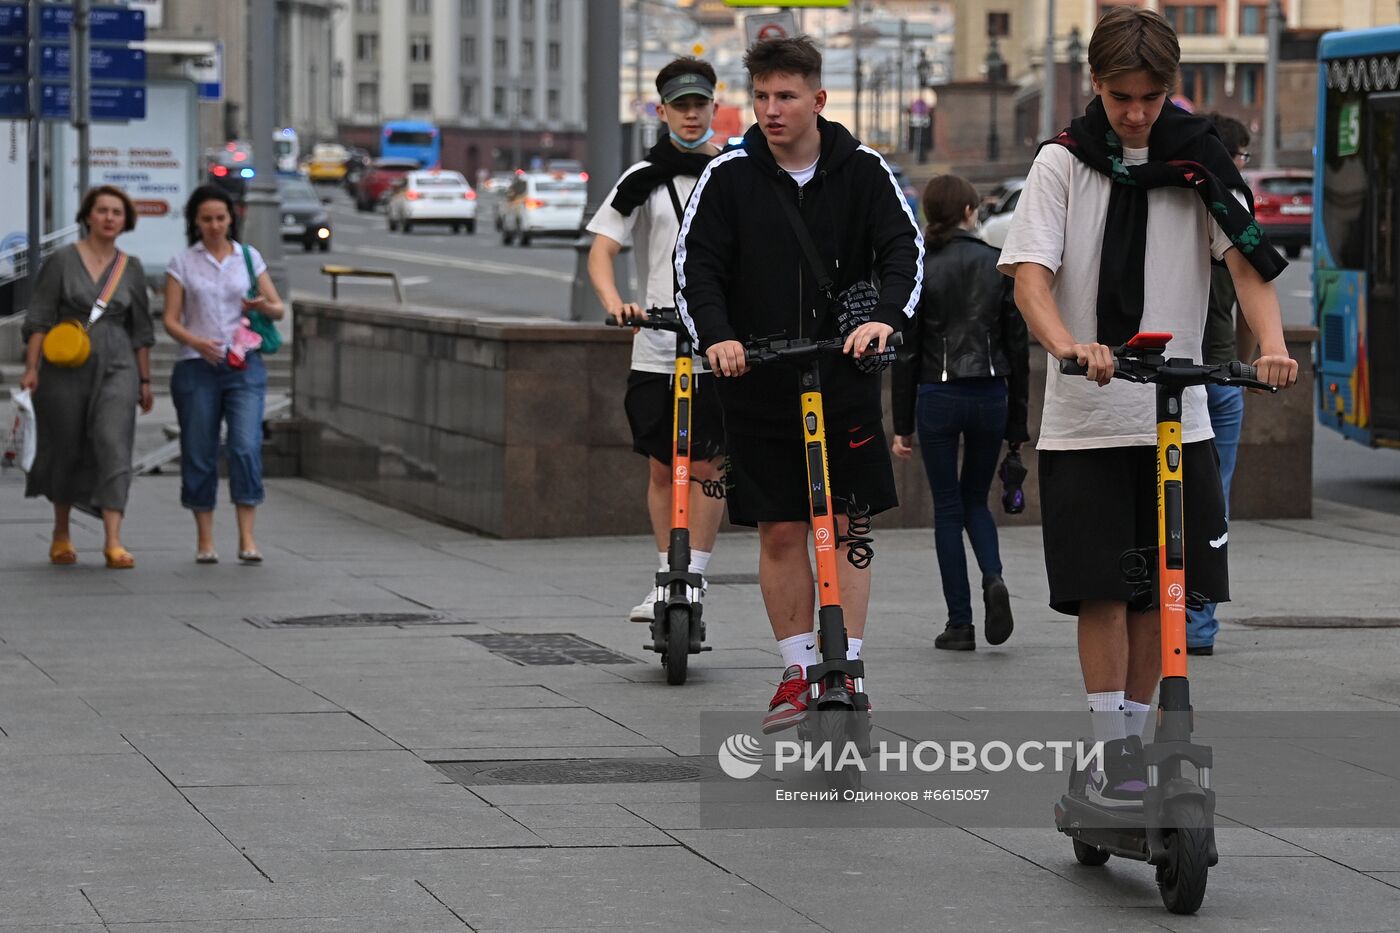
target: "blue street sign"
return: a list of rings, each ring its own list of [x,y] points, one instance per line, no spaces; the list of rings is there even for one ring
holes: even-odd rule
[[[0,43],[0,79],[9,78],[27,78],[27,50],[25,44],[16,44]]]
[[[27,23],[26,8],[23,4],[15,3],[0,3],[0,38],[22,39],[27,37]]]
[[[108,6],[93,6],[90,15],[90,37],[93,42],[118,42],[143,41],[146,37],[145,10]],[[74,15],[72,6],[54,4],[41,6],[40,34],[42,39],[67,39],[70,35]]]
[[[89,51],[90,77],[92,81],[120,81],[145,82],[147,75],[146,55],[143,50],[120,47],[92,47]],[[46,45],[41,47],[41,78],[68,81],[71,74],[71,47],[67,45]],[[4,73],[0,64],[0,74]]]
[[[0,118],[13,119],[23,119],[28,117],[28,108],[27,85],[23,83],[0,83]]]
[[[136,86],[95,85],[91,87],[90,111],[93,121],[120,121],[144,119],[146,115],[146,87]],[[71,87],[65,84],[44,84],[41,90],[41,117],[45,119],[71,119]]]

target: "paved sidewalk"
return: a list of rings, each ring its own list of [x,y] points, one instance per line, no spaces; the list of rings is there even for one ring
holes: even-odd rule
[[[696,783],[457,784],[431,762],[700,756],[700,710],[764,708],[779,664],[754,584],[715,584],[707,605],[711,652],[692,658],[690,684],[669,689],[653,654],[639,650],[647,629],[622,620],[647,583],[652,546],[642,538],[499,542],[454,531],[299,480],[272,481],[258,524],[266,565],[239,567],[230,510],[219,511],[221,565],[195,566],[193,524],[178,504],[178,479],[163,475],[136,480],[125,537],[139,564],[129,573],[102,568],[98,523],[77,518],[78,567],[47,566],[48,504],[22,498],[20,477],[8,471],[0,483],[0,930],[245,931],[264,933],[598,930],[1400,931],[1400,831],[1220,829],[1221,860],[1196,918],[1164,912],[1148,866],[1115,859],[1102,869],[1081,868],[1049,820],[1041,830],[879,829],[840,831],[700,828]],[[950,656],[930,649],[942,608],[929,533],[877,531],[875,618],[865,651],[876,710],[1078,709],[1082,707],[1072,624],[1047,610],[1038,528],[1007,529],[1002,540],[1018,628],[1006,647]],[[1399,616],[1400,518],[1317,502],[1315,520],[1239,523],[1230,532],[1235,597],[1222,616]],[[1400,706],[1400,632],[1393,628],[1295,629],[1245,627],[1225,622],[1215,655],[1192,665],[1197,704],[1222,709],[1393,710]],[[637,663],[522,666],[462,636],[571,632]],[[258,627],[247,618],[371,612],[441,613],[465,624],[294,628]],[[739,582],[755,570],[755,537],[722,537],[710,574]]]

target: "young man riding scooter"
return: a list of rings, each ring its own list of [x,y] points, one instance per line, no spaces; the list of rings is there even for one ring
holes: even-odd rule
[[[831,493],[838,501],[838,531],[847,534],[849,513],[877,514],[898,504],[883,426],[877,364],[887,359],[886,340],[911,317],[918,302],[922,269],[922,238],[893,174],[878,153],[860,144],[844,127],[819,117],[828,97],[821,85],[821,55],[806,36],[758,42],[746,55],[756,122],[738,145],[710,162],[688,206],[676,248],[677,306],[716,375],[725,417],[729,516],[733,523],[759,527],[759,579],[785,670],[764,722],[765,733],[793,727],[806,718],[809,694],[805,671],[820,660],[814,629],[814,577],[808,549],[810,503],[797,370],[778,366],[746,370],[745,339],[845,337],[843,359],[833,353],[821,362]],[[870,571],[840,560],[838,577],[844,605],[849,661],[861,657],[870,587]],[[875,280],[880,291],[863,324],[861,315],[843,314],[834,296]],[[826,272],[815,271],[793,224],[801,222]]]
[[[685,204],[700,176],[719,149],[711,143],[716,74],[704,60],[686,57],[669,62],[657,75],[655,82],[660,99],[658,111],[669,132],[643,159],[626,170],[586,228],[596,235],[587,260],[590,280],[606,312],[619,324],[645,317],[646,307],[672,307],[675,291],[671,260]],[[668,543],[672,514],[672,381],[676,355],[676,336],[669,332],[641,328],[634,336],[631,365],[624,404],[633,436],[633,450],[649,459],[647,502],[661,569],[668,570]],[[691,471],[695,481],[716,481],[720,471],[724,427],[712,376],[696,374],[692,414]],[[690,572],[703,575],[707,570],[723,509],[722,500],[699,494],[692,497]],[[644,302],[624,301],[615,282],[614,261],[627,241],[632,242],[644,293]],[[633,622],[652,622],[655,602],[663,597],[653,586],[628,615]]]
[[[1207,120],[1190,115],[1167,100],[1177,79],[1180,53],[1177,37],[1160,13],[1132,6],[1117,6],[1100,19],[1087,50],[1096,98],[1068,129],[1041,147],[1029,174],[998,267],[1016,279],[1015,299],[1031,332],[1050,355],[1038,454],[1044,543],[1052,609],[1078,617],[1079,656],[1096,739],[1105,742],[1106,770],[1089,775],[1087,797],[1101,807],[1141,808],[1146,774],[1139,741],[1161,673],[1159,619],[1153,594],[1125,580],[1119,564],[1124,552],[1157,548],[1155,413],[1154,394],[1113,378],[1113,349],[1142,331],[1170,332],[1166,356],[1199,360],[1210,285],[1210,258],[1224,258],[1249,327],[1259,340],[1258,380],[1280,388],[1295,383],[1298,364],[1287,355],[1273,279],[1286,265],[1229,189],[1243,186],[1236,165]],[[1204,388],[1186,389],[1182,411],[1186,589],[1198,601],[1228,600],[1225,512]],[[1059,359],[1087,364],[1087,379],[1060,373]]]

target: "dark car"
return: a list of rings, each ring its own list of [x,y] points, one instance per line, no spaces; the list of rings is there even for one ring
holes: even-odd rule
[[[324,253],[330,250],[332,232],[329,216],[320,197],[307,179],[300,176],[278,176],[278,189],[280,204],[282,239],[301,242],[306,253],[318,248]]]
[[[398,158],[376,158],[362,176],[355,192],[356,210],[363,212],[374,211],[387,200],[392,186],[410,172],[417,171],[419,167],[417,160]]]
[[[1284,250],[1289,258],[1297,258],[1303,248],[1311,244],[1313,174],[1309,171],[1294,169],[1263,169],[1242,172],[1254,195],[1256,221],[1277,247]]]
[[[346,161],[346,171],[344,182],[346,192],[352,197],[356,195],[359,182],[370,168],[373,158],[367,150],[357,147],[350,147],[348,157]]]
[[[246,142],[230,141],[223,146],[209,150],[205,153],[206,163],[206,176],[208,182],[227,191],[237,204],[242,204],[245,199],[248,183],[255,175],[252,149]]]

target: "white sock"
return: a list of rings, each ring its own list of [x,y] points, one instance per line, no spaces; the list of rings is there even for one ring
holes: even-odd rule
[[[1124,691],[1089,693],[1087,697],[1091,713],[1091,722],[1094,740],[1104,742],[1126,738],[1124,710]]]
[[[863,643],[863,638],[852,638],[848,637],[847,661],[860,659],[860,654]]]
[[[1124,705],[1125,737],[1135,735],[1141,738],[1147,723],[1151,706],[1124,699]]]
[[[665,551],[658,552],[659,564],[659,570],[664,571],[669,570],[669,554]]]
[[[814,633],[804,633],[780,640],[778,644],[782,657],[785,669],[794,665],[802,666],[805,674],[806,668],[816,664],[820,659],[816,649],[816,638]]]
[[[689,572],[703,575],[707,569],[712,553],[708,551],[692,550],[688,570]]]

